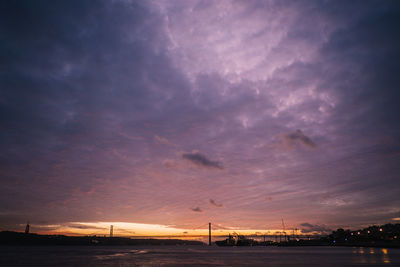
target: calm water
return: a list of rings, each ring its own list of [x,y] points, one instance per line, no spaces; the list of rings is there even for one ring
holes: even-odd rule
[[[0,266],[194,266],[203,266],[207,265],[220,266],[345,266],[400,266],[400,249],[365,248],[337,247],[231,247],[185,246],[115,247],[70,247],[66,246],[54,247],[16,247],[2,246],[0,250]]]

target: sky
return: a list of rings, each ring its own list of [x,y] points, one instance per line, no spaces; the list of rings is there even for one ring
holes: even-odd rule
[[[115,225],[115,234],[126,235],[192,234],[206,230],[210,221],[215,231],[255,233],[282,229],[282,219],[287,229],[300,229],[303,233],[326,232],[340,227],[354,229],[374,224],[395,223],[400,220],[400,93],[399,89],[400,3],[393,0],[366,1],[190,0],[22,1],[0,1],[0,230],[23,230],[28,221],[33,232],[79,234],[107,233],[110,224]]]

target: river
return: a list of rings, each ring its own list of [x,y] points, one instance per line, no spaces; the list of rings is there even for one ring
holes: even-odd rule
[[[94,246],[60,246],[43,247],[0,246],[0,266],[336,266],[400,266],[400,249],[347,247],[243,247],[189,246],[124,246],[120,247]]]

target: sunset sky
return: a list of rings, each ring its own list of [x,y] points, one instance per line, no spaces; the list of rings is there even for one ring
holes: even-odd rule
[[[117,235],[195,234],[212,222],[216,231],[257,232],[282,228],[282,218],[288,229],[301,228],[303,233],[326,232],[339,227],[352,228],[400,221],[400,34],[400,2],[388,0],[370,1],[202,0],[163,0],[40,1],[0,1],[0,230],[22,231],[29,220],[33,232],[79,234],[108,233],[109,224],[114,224]]]

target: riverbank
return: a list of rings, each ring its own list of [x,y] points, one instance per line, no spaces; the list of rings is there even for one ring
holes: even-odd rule
[[[89,236],[76,236],[54,235],[24,234],[26,233],[4,231],[0,233],[0,245],[20,245],[24,246],[47,245],[54,245],[87,246],[99,245],[108,246],[116,246],[161,245],[204,245],[204,242],[190,240],[170,239],[134,239],[122,237]]]

